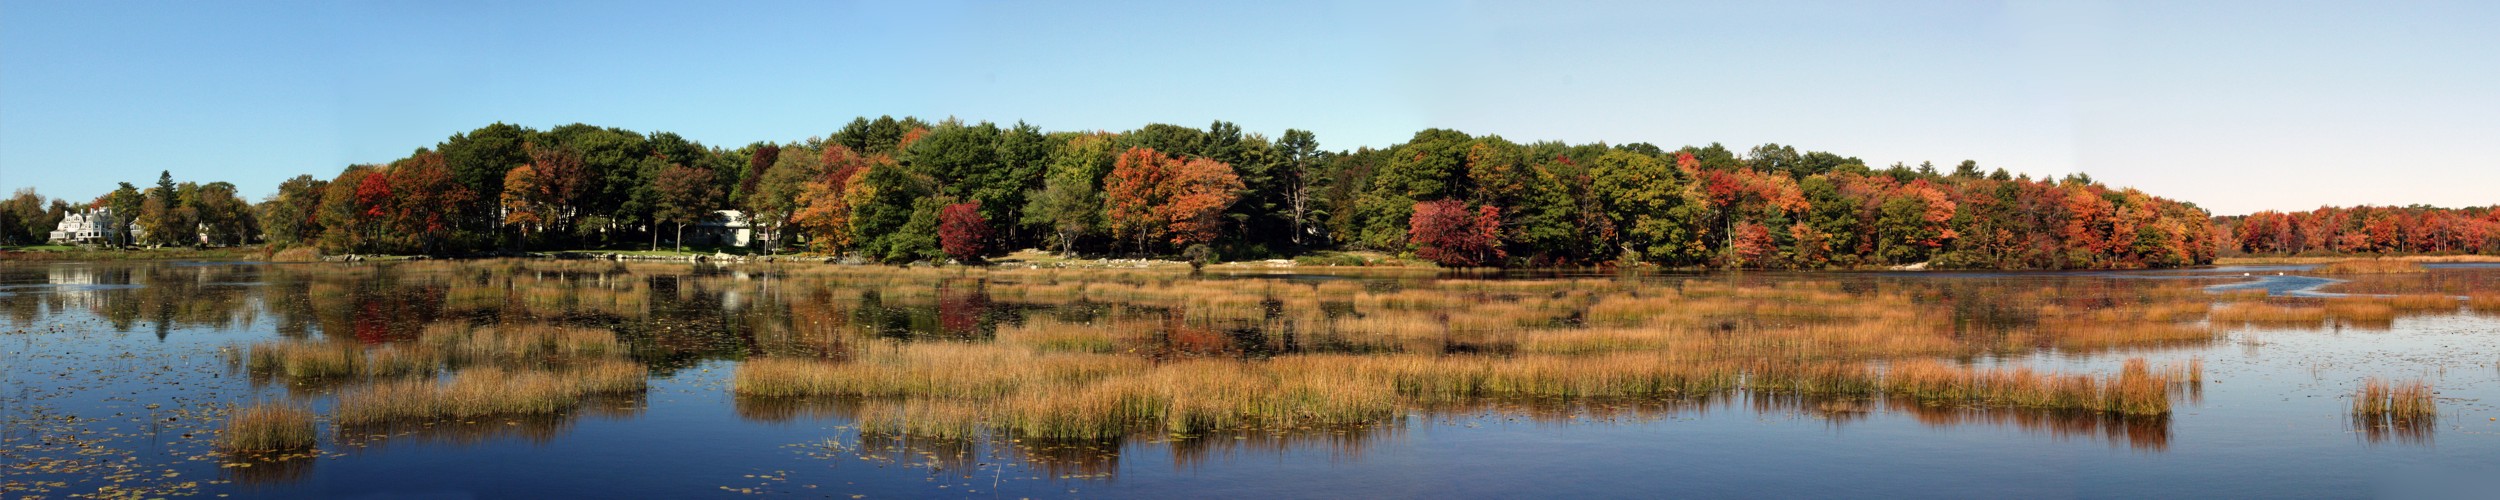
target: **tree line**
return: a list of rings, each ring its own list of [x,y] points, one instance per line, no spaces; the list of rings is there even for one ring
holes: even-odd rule
[[[1930,164],[1871,167],[1857,158],[1769,143],[1739,152],[1717,144],[1668,149],[1650,144],[1521,143],[1445,129],[1425,130],[1392,147],[1329,151],[1307,130],[1287,130],[1273,138],[1219,120],[1202,129],[1158,123],[1127,131],[1043,131],[1034,125],[860,117],[826,136],[793,142],[711,147],[675,135],[573,124],[542,131],[500,123],[465,132],[386,164],[350,166],[333,177],[295,176],[251,212],[269,244],[317,246],[329,252],[453,254],[497,250],[659,247],[720,210],[740,210],[760,232],[769,251],[847,255],[878,262],[976,261],[1018,248],[1043,248],[1067,254],[1259,259],[1331,250],[1366,250],[1408,255],[1450,266],[1578,266],[1639,264],[1749,268],[1849,268],[1923,263],[1938,268],[2025,269],[2177,267],[2210,263],[2217,251],[2246,241],[2239,218],[2215,218],[2195,205],[2102,185],[2083,175],[2035,179],[1965,161],[1947,170]],[[2492,251],[2453,245],[2406,251]],[[2489,219],[2486,209],[2457,217]]]

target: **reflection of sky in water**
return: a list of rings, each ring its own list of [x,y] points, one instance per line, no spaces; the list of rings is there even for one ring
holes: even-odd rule
[[[1351,497],[1690,496],[1797,497],[2362,496],[2409,481],[2461,481],[2500,466],[2500,409],[2500,317],[2467,314],[2407,315],[2382,328],[2228,329],[2224,341],[2204,346],[2084,354],[2050,351],[1968,360],[1977,366],[2018,365],[2060,372],[2112,373],[2126,357],[2204,361],[2206,382],[2168,418],[2152,424],[2018,410],[1939,409],[1877,401],[1850,404],[1733,394],[1702,402],[1539,406],[1522,403],[1422,409],[1375,428],[1172,439],[1148,434],[1104,444],[915,439],[860,433],[838,403],[769,408],[725,392],[735,359],[761,351],[756,326],[791,322],[790,304],[826,284],[738,271],[719,277],[738,286],[675,279],[644,282],[643,302],[646,318],[574,312],[555,315],[600,322],[656,345],[652,388],[641,396],[586,403],[583,411],[559,418],[499,419],[375,431],[392,437],[326,446],[320,459],[243,473],[219,468],[199,440],[214,404],[293,397],[322,408],[327,396],[231,377],[220,350],[278,336],[353,338],[457,310],[458,291],[405,278],[388,285],[316,272],[312,266],[0,265],[0,306],[11,317],[5,397],[11,447],[84,428],[115,437],[100,444],[143,458],[145,476],[236,482],[199,485],[195,492],[309,497],[372,494],[539,496],[712,496],[726,488],[810,495],[943,496],[1347,496]],[[1713,278],[1756,284],[1802,279],[1844,282],[1844,287],[2072,287],[2080,293],[2124,296],[2136,287],[2202,287],[2255,270],[2202,273],[1753,274]],[[2441,393],[2439,428],[2426,442],[2377,439],[2346,424],[2349,390],[2368,376],[2428,379]],[[941,307],[1017,307],[1008,301],[946,302],[885,288],[887,323],[907,330],[944,327]],[[2470,287],[2491,284],[2500,269],[2469,267],[2433,271]],[[537,277],[545,287],[615,280],[555,273]],[[2185,276],[2201,281],[2135,280],[2135,276]],[[67,414],[90,420],[64,428]]]

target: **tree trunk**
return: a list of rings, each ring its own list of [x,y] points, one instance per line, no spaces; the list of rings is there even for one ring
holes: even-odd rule
[[[685,223],[681,222],[677,226],[675,237],[672,239],[678,252],[683,252],[682,236]]]

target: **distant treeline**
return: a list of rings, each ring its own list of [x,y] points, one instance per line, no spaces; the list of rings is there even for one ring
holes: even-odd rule
[[[678,136],[575,124],[542,131],[500,123],[463,133],[385,165],[355,165],[328,179],[299,175],[257,207],[257,225],[273,245],[315,245],[334,253],[458,253],[498,249],[607,248],[658,245],[719,210],[743,211],[774,250],[853,255],[876,261],[975,260],[1020,247],[1080,254],[1182,256],[1238,260],[1289,256],[1324,250],[1375,250],[1466,266],[1570,266],[1635,264],[1759,268],[1845,268],[1925,263],[1938,268],[2025,269],[2174,267],[2210,263],[2217,251],[2249,240],[2195,205],[2104,186],[2083,175],[2038,180],[1965,161],[1945,171],[1928,164],[1873,168],[1856,158],[1770,143],[1740,152],[1716,145],[1667,149],[1649,144],[1519,143],[1433,128],[1389,148],[1328,151],[1307,131],[1287,130],[1272,139],[1220,120],[1203,129],[1157,123],[1126,132],[1045,132],[1032,125],[858,118],[828,136],[792,143],[757,143],[735,148],[705,146]],[[2473,245],[2334,247],[2342,251],[2494,251],[2486,229]],[[2415,213],[2491,226],[2491,210],[2404,209]]]
[[[236,186],[227,182],[212,182],[204,185],[193,182],[174,183],[169,172],[161,172],[156,184],[143,190],[127,182],[87,203],[74,204],[58,199],[47,200],[32,188],[22,188],[0,204],[0,243],[22,245],[45,243],[61,221],[76,211],[110,216],[106,222],[114,237],[104,243],[123,245],[199,246],[206,245],[232,246],[259,240],[261,232],[255,207],[239,195]]]
[[[2430,207],[2384,207],[2362,206],[2346,208],[2329,206],[2306,212],[2262,211],[2251,215],[2217,218],[2234,235],[2228,243],[2241,252],[2260,254],[2356,253],[2477,254],[2500,255],[2500,206],[2445,209]]]

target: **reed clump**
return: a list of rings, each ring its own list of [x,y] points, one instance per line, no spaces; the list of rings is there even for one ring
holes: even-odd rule
[[[2467,307],[2472,310],[2485,313],[2500,313],[2500,294],[2476,294],[2468,297]]]
[[[2436,294],[2402,294],[2384,298],[2385,303],[2400,311],[2414,312],[2427,311],[2455,311],[2461,303],[2455,296]]]
[[[256,343],[248,347],[242,357],[243,368],[254,376],[283,378],[292,383],[336,382],[362,378],[431,375],[439,369],[442,361],[439,354],[421,346],[383,346],[370,348],[350,342],[288,340]]]
[[[1931,361],[1900,362],[1880,370],[1849,365],[1760,366],[1748,379],[1747,388],[1771,393],[1823,397],[1870,397],[1879,395],[1900,397],[1933,406],[2002,407],[2091,412],[2136,416],[2165,415],[2169,413],[2169,388],[2173,380],[2155,371],[2146,359],[2130,358],[2115,377],[2045,374],[2025,368],[1965,369]]]
[[[284,403],[262,403],[236,410],[228,418],[216,441],[219,449],[230,452],[264,453],[306,450],[314,447],[316,441],[315,414],[305,407]]]
[[[541,363],[608,356],[624,352],[612,331],[602,329],[571,327],[534,323],[499,324],[478,326],[463,322],[442,322],[426,326],[416,343],[464,362],[521,363]]]
[[[2218,323],[2237,323],[2241,324],[2291,326],[2319,324],[2327,318],[2327,311],[2321,307],[2292,307],[2250,302],[2228,304],[2214,309],[2210,316],[2211,320]]]
[[[333,418],[342,425],[361,425],[413,419],[454,419],[512,415],[540,415],[560,413],[578,405],[585,396],[643,391],[647,383],[647,370],[639,364],[619,361],[597,361],[562,371],[517,370],[492,367],[472,368],[453,374],[448,381],[412,380],[379,383],[340,395]]]
[[[2404,382],[2393,382],[2373,377],[2365,380],[2361,388],[2354,394],[2352,413],[2357,420],[2368,422],[2408,421],[2435,418],[2437,412],[2434,393],[2429,384],[2418,379]]]
[[[2423,273],[2426,269],[2416,262],[2407,260],[2373,259],[2356,259],[2331,262],[2313,267],[2310,272],[2321,274],[2349,275],[2360,274],[2396,274]]]

